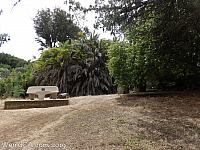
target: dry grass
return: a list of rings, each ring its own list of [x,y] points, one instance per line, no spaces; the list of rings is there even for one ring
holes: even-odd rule
[[[131,97],[114,95],[95,96],[91,96],[72,98],[70,100],[71,105],[63,107],[38,109],[20,110],[0,110],[0,115],[1,119],[0,126],[0,142],[8,142],[19,143],[23,141],[26,141],[23,148],[18,147],[14,147],[14,149],[34,150],[43,149],[52,149],[81,150],[85,149],[106,150],[179,150],[200,150],[200,94],[198,92],[189,92],[182,94],[166,96],[142,97],[135,96]],[[35,146],[42,143],[52,147],[44,147],[40,148]],[[53,148],[51,144],[64,144],[59,148]],[[1,147],[0,149],[10,149],[7,147]]]
[[[173,150],[182,149],[189,150],[196,149],[196,150],[200,149],[200,94],[197,92],[187,92],[187,93],[175,95],[158,97],[126,97],[119,99],[121,106],[130,107],[142,107],[140,112],[143,116],[137,120],[137,136],[133,136],[129,141],[129,146],[133,146],[133,149],[170,149],[168,150],[175,149]]]

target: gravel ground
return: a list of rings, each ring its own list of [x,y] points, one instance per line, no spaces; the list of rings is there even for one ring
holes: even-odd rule
[[[0,149],[3,150],[57,150],[61,149],[70,150],[147,150],[178,150],[200,150],[200,94],[196,93],[188,93],[183,95],[147,97],[137,97],[135,96],[131,97],[115,95],[90,96],[70,98],[70,105],[59,107],[30,109],[12,110],[0,110]],[[4,102],[0,100],[0,107],[2,108]]]

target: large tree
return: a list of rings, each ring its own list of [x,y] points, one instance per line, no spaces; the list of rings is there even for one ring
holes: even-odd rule
[[[35,73],[35,78],[36,84],[41,85],[57,85],[61,92],[66,92],[70,94],[70,96],[93,95],[105,94],[114,93],[115,89],[112,84],[112,80],[109,74],[106,64],[106,54],[108,46],[110,42],[103,40],[99,41],[97,35],[92,35],[88,38],[84,37],[78,40],[73,40],[62,45],[58,48],[53,48],[43,52],[40,58],[37,62],[38,69]]]
[[[90,5],[91,6],[87,9],[84,10],[87,11],[95,11],[97,14],[97,18],[95,26],[98,28],[99,27],[103,28],[110,31],[114,34],[125,29],[127,26],[131,27],[131,26],[137,17],[143,15],[144,11],[148,10],[147,9],[153,1],[157,1],[155,0],[145,0],[147,1],[141,0],[108,0],[110,1],[102,0],[96,0],[94,6]]]
[[[200,47],[199,43],[200,37],[200,32],[198,24],[200,23],[200,4],[198,0],[169,0],[165,1],[161,0],[149,0],[145,1],[141,0],[133,0],[129,1],[125,0],[120,1],[118,0],[110,0],[107,5],[104,0],[96,0],[96,7],[92,7],[88,10],[96,10],[99,14],[97,25],[101,26],[106,29],[111,30],[114,34],[118,31],[125,33],[125,38],[130,45],[131,54],[132,58],[126,57],[133,62],[132,71],[132,75],[136,77],[139,81],[140,77],[149,81],[148,77],[149,75],[154,78],[156,82],[165,87],[168,85],[173,85],[183,87],[188,85],[189,81],[191,86],[195,84],[199,85],[198,81],[200,78]],[[135,59],[137,60],[135,64]],[[147,68],[143,66],[148,66]],[[145,74],[148,76],[143,76]]]
[[[178,0],[176,1],[170,0],[162,3],[162,7],[157,11],[157,15],[159,15],[159,19],[156,21],[157,25],[156,27],[152,32],[154,37],[157,50],[156,54],[159,61],[159,79],[163,86],[165,87],[164,83],[171,81],[175,86],[179,88],[190,87],[190,88],[194,86],[199,85],[200,73],[200,30],[199,26],[200,22],[200,1],[196,0]]]
[[[77,38],[77,34],[80,30],[80,28],[74,24],[72,20],[71,15],[66,13],[65,11],[60,9],[61,8],[55,8],[52,12],[49,8],[47,9],[43,9],[39,11],[33,20],[34,20],[34,26],[36,33],[39,36],[35,39],[41,44],[42,47],[49,48],[56,47],[56,44],[59,42],[64,42],[67,40],[71,39],[75,39]]]

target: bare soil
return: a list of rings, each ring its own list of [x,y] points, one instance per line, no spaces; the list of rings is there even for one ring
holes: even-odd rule
[[[200,150],[200,92],[196,91],[197,92],[187,92],[180,94],[160,96],[140,96],[112,95],[90,96],[70,98],[70,105],[61,107],[13,110],[0,110],[0,150],[44,150],[57,150],[61,149],[72,150]],[[0,108],[3,108],[3,99],[0,103]]]

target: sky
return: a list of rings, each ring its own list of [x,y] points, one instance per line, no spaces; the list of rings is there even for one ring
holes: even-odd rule
[[[8,33],[10,37],[10,41],[4,44],[0,47],[0,52],[2,52],[7,53],[26,60],[33,60],[34,57],[38,58],[39,57],[41,52],[37,50],[41,47],[40,46],[35,40],[37,36],[34,29],[33,20],[38,10],[40,10],[44,8],[50,8],[52,9],[56,7],[59,7],[67,11],[67,7],[65,3],[64,5],[64,0],[21,0],[21,1],[18,5],[13,8],[13,4],[18,0],[0,0],[0,7],[3,11],[2,15],[0,15],[0,33]],[[87,21],[85,21],[84,25],[89,27],[90,31],[94,31],[93,25],[95,18],[95,16],[90,14],[90,15],[86,17]],[[102,31],[98,31],[96,32],[101,34],[100,38],[109,38],[109,34],[107,33],[103,33]],[[81,5],[87,6],[95,2],[93,1],[95,0],[84,0],[84,3]]]

